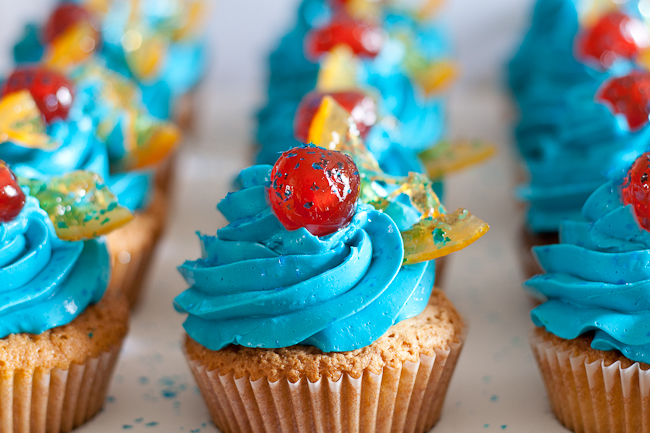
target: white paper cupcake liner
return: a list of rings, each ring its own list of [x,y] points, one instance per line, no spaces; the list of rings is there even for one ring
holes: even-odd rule
[[[91,358],[84,365],[72,364],[68,370],[53,369],[49,372],[42,369],[8,371],[0,367],[0,433],[65,433],[81,425],[97,414],[103,406],[108,389],[121,346],[117,346],[95,358]]]
[[[533,352],[541,370],[553,411],[561,423],[571,431],[589,433],[650,433],[650,370],[642,370],[638,362],[624,369],[619,360],[608,366],[603,359],[589,360],[585,354],[564,350],[560,347],[534,334],[531,340]]]
[[[265,377],[252,382],[248,377],[236,378],[232,372],[222,375],[217,370],[207,371],[206,367],[186,356],[193,374],[205,400],[214,422],[223,433],[387,433],[391,432],[418,433],[428,432],[439,419],[447,389],[462,347],[463,336],[460,343],[452,344],[448,350],[436,349],[435,356],[420,355],[418,362],[405,362],[401,368],[392,369],[385,367],[379,375],[365,369],[358,379],[344,373],[338,381],[323,378],[313,383],[304,378],[292,384],[287,378],[272,383]]]

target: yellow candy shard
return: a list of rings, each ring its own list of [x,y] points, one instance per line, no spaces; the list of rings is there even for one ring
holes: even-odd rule
[[[85,61],[91,57],[95,51],[98,34],[96,29],[88,23],[83,23],[72,26],[66,30],[49,45],[45,57],[45,64],[52,68],[59,70],[65,70],[73,66]]]
[[[317,89],[325,93],[346,90],[357,87],[357,73],[359,60],[348,46],[344,45],[339,45],[323,56],[317,80]]]
[[[635,59],[635,63],[640,67],[647,71],[650,71],[650,48],[644,48],[640,52]]]
[[[127,62],[131,70],[137,78],[145,80],[153,78],[160,72],[167,54],[168,45],[168,41],[160,35],[153,35],[149,37],[142,36],[142,32],[130,28],[124,35],[122,39],[122,44],[124,48]]]
[[[68,241],[76,241],[95,238],[106,234],[124,225],[133,219],[133,214],[126,208],[118,204],[116,197],[108,188],[100,176],[92,172],[79,170],[60,176],[55,176],[47,180],[27,179],[20,176],[18,180],[20,185],[29,187],[30,195],[38,199],[41,208],[47,212],[60,239]]]
[[[496,146],[478,141],[463,141],[455,143],[442,142],[418,155],[425,167],[430,178],[435,179],[441,178],[445,175],[462,169],[468,166],[476,164],[489,158],[496,153]]]
[[[380,19],[382,15],[382,2],[378,0],[348,0],[345,4],[346,10],[350,16],[361,21],[368,22],[377,23]]]
[[[412,264],[430,260],[447,255],[472,243],[490,230],[488,225],[464,209],[459,209],[452,214],[448,214],[434,191],[430,178],[421,173],[411,173],[406,177],[391,176],[382,171],[377,161],[361,139],[355,123],[348,112],[344,109],[330,96],[325,96],[310,125],[309,141],[317,146],[345,153],[352,157],[359,171],[361,179],[361,201],[371,205],[379,210],[384,210],[401,195],[407,195],[411,204],[421,215],[421,220],[410,229],[402,233],[405,249],[404,264]],[[396,186],[387,193],[377,192],[386,188],[382,187],[377,190],[373,185]]]
[[[85,7],[94,14],[97,14],[102,16],[106,14],[109,10],[109,8],[112,4],[112,0],[86,0],[84,4]]]
[[[10,141],[18,146],[37,149],[48,150],[54,150],[62,144],[47,134],[46,125],[43,116],[28,90],[18,91],[5,96],[0,99],[0,142],[5,142]]]
[[[444,1],[445,0],[426,0],[422,6],[418,9],[415,15],[418,19],[422,20],[426,20],[432,18],[440,9]]]
[[[443,214],[435,218],[424,219],[417,223],[409,230],[402,232],[405,252],[404,264],[414,264],[439,258],[466,247],[474,242],[488,232],[489,228],[487,224],[464,209],[459,209],[451,214]]]
[[[442,59],[433,61],[425,58],[414,46],[414,36],[406,32],[397,32],[392,34],[392,38],[398,40],[404,45],[406,52],[403,62],[404,67],[424,91],[427,96],[446,89],[453,83],[458,74],[458,68],[456,64],[450,60]]]
[[[173,40],[179,40],[188,39],[194,37],[198,30],[204,28],[205,18],[210,15],[208,4],[203,0],[185,0],[182,7],[184,14],[181,26],[174,30],[172,36]]]
[[[408,196],[412,205],[421,215],[421,219],[431,218],[435,218],[442,214],[446,213],[446,210],[433,190],[431,181],[426,175],[418,173],[410,172],[407,177],[401,177],[391,176],[384,173],[379,173],[368,176],[371,181],[383,182],[388,185],[394,185],[399,186],[382,199],[389,201],[395,200],[402,194]],[[386,204],[379,204],[383,208]]]
[[[430,64],[415,73],[414,77],[417,83],[422,87],[426,94],[428,96],[447,89],[455,80],[458,75],[458,69],[454,62],[448,61],[439,61]]]
[[[323,99],[310,125],[308,136],[308,142],[328,149],[335,150],[343,137],[349,132],[348,120],[352,115],[339,105],[331,96],[327,95]]]
[[[581,26],[591,26],[601,17],[607,12],[619,10],[620,6],[625,1],[617,0],[584,0],[580,2],[577,2],[578,8],[578,15]]]
[[[345,153],[353,158],[363,177],[365,173],[383,173],[375,157],[365,146],[354,121],[349,113],[328,94],[323,99],[311,123],[308,136],[308,142],[324,148]]]
[[[181,139],[181,133],[178,127],[169,123],[163,123],[155,121],[149,122],[144,127],[136,128],[138,143],[136,147],[131,151],[127,158],[116,165],[119,170],[133,170],[143,168],[157,164],[161,162],[170,154]]]

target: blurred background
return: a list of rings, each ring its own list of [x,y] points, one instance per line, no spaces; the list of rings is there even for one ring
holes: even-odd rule
[[[240,86],[258,93],[263,89],[267,55],[283,33],[289,29],[295,18],[299,0],[214,0],[212,15],[207,31],[212,53],[212,67],[206,80],[205,87],[211,90]],[[446,0],[438,20],[447,28],[454,45],[462,71],[461,84],[480,85],[490,85],[499,81],[504,61],[514,48],[524,28],[532,4],[532,0]],[[11,46],[29,20],[43,21],[56,0],[2,0],[0,4],[0,74],[5,75],[11,66],[10,59]]]

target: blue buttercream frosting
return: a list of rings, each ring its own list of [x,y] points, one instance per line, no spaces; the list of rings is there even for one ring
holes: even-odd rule
[[[632,162],[638,153],[646,148],[650,138],[650,128],[646,127],[637,132],[630,132],[624,118],[614,114],[604,105],[594,100],[600,83],[587,83],[569,88],[561,95],[562,105],[554,110],[551,106],[544,106],[541,99],[538,106],[523,113],[522,120],[518,130],[518,138],[520,146],[527,149],[524,162],[529,172],[529,184],[519,189],[520,197],[529,203],[527,223],[532,232],[553,232],[558,230],[563,219],[578,217],[585,201],[607,178],[611,171],[622,165]],[[559,94],[550,97],[560,99]]]
[[[10,222],[0,224],[0,301],[0,338],[16,333],[39,334],[52,328],[68,324],[90,305],[99,301],[106,290],[110,272],[109,257],[103,238],[84,242],[66,242],[59,239],[47,214],[39,208],[37,199],[28,196],[24,207],[19,215]]]
[[[598,89],[606,80],[629,73],[632,67],[629,61],[619,59],[607,71],[590,61],[576,57],[575,41],[581,30],[579,14],[581,8],[588,6],[579,0],[537,0],[531,27],[516,55],[509,65],[509,83],[520,109],[521,117],[515,133],[518,147],[530,176],[530,183],[519,190],[519,196],[530,204],[527,220],[528,228],[534,232],[557,232],[563,219],[578,217],[585,201],[607,178],[609,172],[618,165],[627,163],[648,141],[649,127],[635,133],[630,132],[625,120],[595,100]],[[630,16],[640,18],[639,2],[633,1],[619,7]]]
[[[426,97],[405,74],[402,65],[405,49],[400,41],[389,39],[375,59],[363,59],[358,77],[359,87],[370,89],[379,96],[378,104],[378,114],[387,120],[374,126],[366,139],[366,143],[386,172],[396,175],[404,175],[411,171],[423,172],[423,168],[415,154],[436,144],[444,134],[445,110],[443,98]],[[302,98],[315,88],[320,64],[306,57],[304,51],[304,41],[308,31],[328,24],[333,14],[327,3],[322,0],[303,0],[295,27],[282,40],[270,57],[270,71],[268,91],[268,105],[258,113],[257,142],[261,144],[257,158],[258,163],[273,164],[281,153],[293,145],[293,121],[296,110]],[[447,41],[436,28],[416,22],[406,14],[386,8],[383,23],[385,29],[390,32],[411,34],[416,48],[428,60],[448,55]]]
[[[404,250],[398,225],[406,223],[414,217],[397,204],[391,212],[383,213],[360,203],[351,223],[333,234],[322,237],[314,236],[304,229],[287,231],[272,212],[266,199],[272,166],[260,165],[242,171],[239,180],[242,190],[230,194],[219,203],[218,207],[230,224],[217,231],[217,236],[199,235],[203,251],[201,259],[184,263],[178,269],[191,287],[175,299],[175,307],[180,312],[189,314],[184,327],[191,338],[211,350],[218,350],[230,344],[252,347],[277,348],[301,344],[314,346],[325,352],[354,350],[369,345],[385,333],[393,324],[418,314],[426,307],[433,285],[435,266],[433,262],[402,266]]]
[[[546,274],[537,276],[526,282],[525,286],[536,295],[549,299],[530,313],[534,323],[561,338],[572,339],[594,330],[593,348],[601,350],[617,350],[631,360],[650,363],[650,245],[650,234],[638,224],[632,205],[624,206],[620,191],[621,180],[613,180],[604,184],[589,197],[584,206],[582,220],[568,220],[561,225],[561,244],[534,247],[534,252]]]

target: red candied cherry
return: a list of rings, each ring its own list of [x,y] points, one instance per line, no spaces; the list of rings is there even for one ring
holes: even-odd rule
[[[316,236],[323,236],[333,233],[350,222],[354,214],[360,190],[360,178],[358,170],[351,158],[342,153],[312,146],[305,146],[291,149],[283,153],[274,166],[271,173],[271,185],[269,189],[269,198],[272,210],[284,227],[288,230],[295,230],[303,227]]]
[[[4,161],[0,160],[0,222],[8,222],[14,219],[21,211],[25,203],[25,195],[20,187],[14,174]]]
[[[377,119],[377,110],[375,102],[373,98],[360,91],[350,91],[326,93],[315,91],[306,95],[299,105],[294,120],[294,134],[297,140],[306,143],[308,140],[309,130],[313,119],[320,106],[322,101],[325,96],[330,96],[346,110],[350,113],[355,122],[362,137],[366,137],[370,129],[375,123]]]
[[[639,223],[644,229],[650,231],[650,186],[648,177],[650,173],[650,152],[646,152],[637,158],[628,172],[627,176],[624,181],[621,190],[623,202],[626,205],[632,204]]]
[[[383,44],[384,38],[382,31],[377,27],[355,20],[344,13],[340,13],[335,16],[330,24],[324,27],[312,31],[307,35],[305,48],[308,55],[312,58],[318,58],[323,54],[328,52],[338,45],[346,45],[357,55],[369,57],[375,57],[379,52]]]
[[[53,11],[43,29],[42,37],[44,42],[49,44],[68,29],[73,26],[80,23],[88,23],[94,26],[94,18],[90,11],[83,6],[72,3],[62,3]],[[95,42],[99,41],[99,32],[96,33]]]
[[[580,56],[597,61],[605,68],[609,68],[617,58],[632,59],[644,48],[650,45],[650,35],[643,22],[620,12],[611,12],[601,17],[592,27],[585,30],[577,40],[577,49]]]
[[[57,72],[40,67],[26,67],[15,70],[9,77],[2,90],[2,96],[15,92],[25,90],[29,90],[44,118],[49,123],[58,118],[65,120],[67,117],[73,101],[73,88],[72,83],[61,74]]]
[[[634,71],[627,75],[611,79],[602,85],[596,96],[596,100],[607,106],[615,113],[622,114],[626,117],[628,125],[631,131],[636,131],[648,123],[650,114],[650,72]]]

